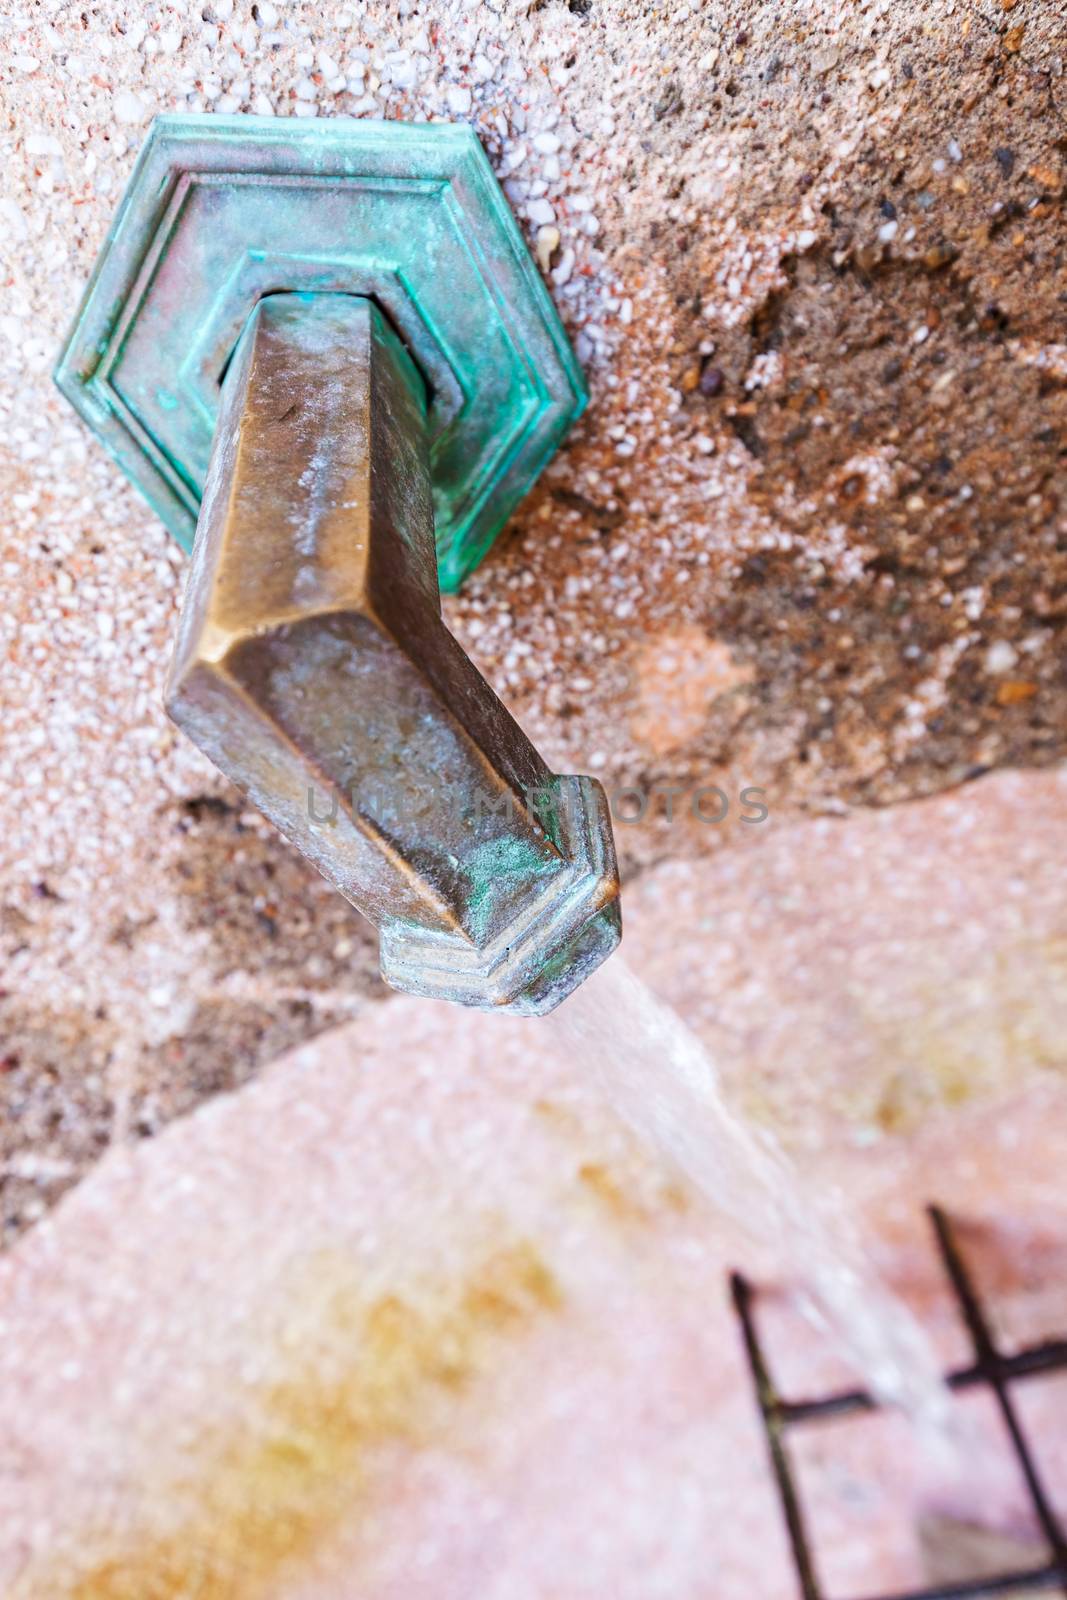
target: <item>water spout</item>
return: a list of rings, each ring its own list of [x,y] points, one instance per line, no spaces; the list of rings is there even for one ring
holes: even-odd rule
[[[277,294],[258,302],[227,372],[166,702],[170,716],[349,900],[379,927],[382,975],[397,988],[477,1006],[535,1014],[550,1010],[614,949],[620,937],[619,886],[606,797],[595,779],[554,775],[446,628],[440,610],[424,381],[393,330],[371,299],[345,294]]]

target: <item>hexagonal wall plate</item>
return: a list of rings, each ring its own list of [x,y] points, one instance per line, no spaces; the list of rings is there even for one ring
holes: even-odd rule
[[[152,126],[57,366],[55,380],[185,549],[191,549],[225,369],[252,307],[264,294],[291,291],[367,294],[380,305],[421,369],[430,389],[430,454],[441,587],[454,590],[479,561],[585,405],[585,384],[566,335],[475,133],[464,125],[208,116],[159,116]]]

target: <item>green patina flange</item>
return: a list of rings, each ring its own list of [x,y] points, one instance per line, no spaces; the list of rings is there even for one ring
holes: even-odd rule
[[[430,386],[431,463],[441,585],[452,591],[477,564],[585,405],[584,381],[561,323],[473,129],[464,125],[206,116],[159,116],[151,128],[56,369],[55,380],[186,550],[191,548],[225,369],[252,306],[265,294],[288,291],[357,293],[373,296],[404,340]]]

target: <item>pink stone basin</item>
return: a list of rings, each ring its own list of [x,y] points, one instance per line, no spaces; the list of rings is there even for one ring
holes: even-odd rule
[[[116,1150],[0,1266],[0,1592],[9,1600],[456,1600],[751,1600],[791,1600],[797,1590],[725,1275],[735,1265],[772,1287],[791,1277],[772,1240],[757,1249],[635,1141],[552,1025],[397,998],[280,1061],[238,1094],[216,1100],[151,1142]],[[628,960],[695,1023],[715,1054],[732,1098],[788,1142],[814,1186],[836,1186],[866,1224],[871,1255],[922,1318],[947,1365],[969,1354],[921,1209],[932,1198],[950,1210],[1006,1348],[1067,1331],[1067,1117],[1062,1089],[1067,913],[1051,864],[1065,859],[1064,780],[1052,775],[1002,775],[940,800],[842,821],[796,823],[699,864],[662,867],[630,887]],[[990,1453],[976,1481],[968,1460],[935,1471],[904,1420],[883,1413],[794,1436],[798,1475],[829,1600],[898,1591],[928,1580],[943,1528],[969,1521],[1022,1564],[1043,1559],[988,1396],[962,1399]],[[759,1306],[769,1358],[785,1393],[812,1395],[853,1378],[780,1287]],[[1065,1383],[1042,1378],[1019,1392],[1052,1498],[1067,1515]]]

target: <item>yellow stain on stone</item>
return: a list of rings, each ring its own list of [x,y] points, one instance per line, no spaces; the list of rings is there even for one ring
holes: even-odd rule
[[[586,1161],[578,1169],[579,1182],[609,1214],[613,1220],[621,1224],[632,1223],[652,1224],[666,1211],[682,1214],[689,1208],[689,1194],[679,1182],[657,1180],[653,1186],[646,1181],[642,1184],[630,1184],[614,1169],[604,1162]]]
[[[135,1531],[118,1536],[113,1529],[90,1526],[80,1531],[74,1550],[30,1574],[6,1600],[260,1600],[285,1593],[342,1523],[367,1511],[375,1449],[400,1440],[417,1447],[452,1432],[458,1400],[510,1341],[562,1305],[561,1289],[547,1264],[528,1241],[492,1253],[452,1292],[438,1290],[422,1304],[395,1294],[365,1301],[343,1257],[316,1261],[311,1281],[285,1285],[285,1297],[311,1292],[315,1309],[310,1340],[284,1341],[281,1378],[256,1391],[242,1433],[208,1441],[180,1479],[161,1477],[147,1487],[137,1510]]]
[[[607,1165],[596,1162],[585,1162],[578,1168],[578,1177],[580,1182],[609,1212],[618,1221],[640,1220],[644,1214],[644,1209],[633,1200],[617,1177]]]
[[[601,1151],[603,1141],[590,1121],[576,1113],[575,1109],[546,1097],[532,1103],[535,1113],[557,1137],[580,1156],[576,1174],[581,1195],[592,1198],[600,1211],[619,1226],[652,1225],[668,1214],[681,1215],[689,1210],[692,1196],[684,1183],[671,1176],[650,1148],[632,1134],[617,1128],[621,1148],[610,1161]]]
[[[1067,1073],[1067,941],[1055,937],[1043,940],[1022,939],[1004,946],[978,976],[957,973],[949,965],[934,979],[918,985],[905,1022],[874,1020],[882,1042],[882,1059],[894,1065],[878,1083],[872,1121],[887,1135],[907,1135],[920,1129],[931,1117],[1018,1087],[1036,1073]]]

